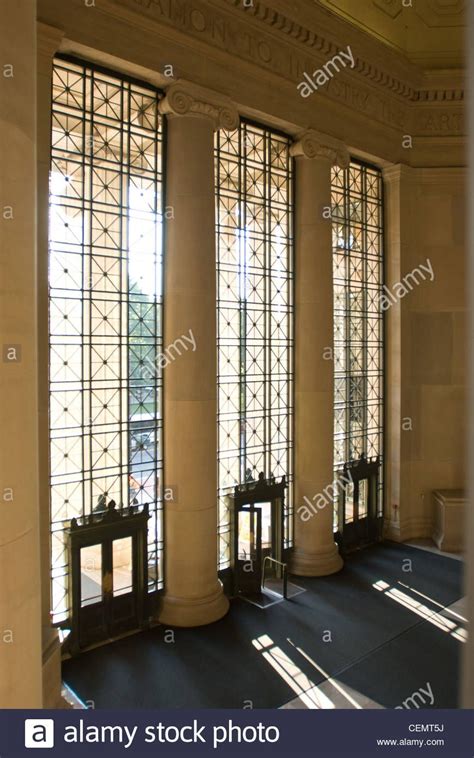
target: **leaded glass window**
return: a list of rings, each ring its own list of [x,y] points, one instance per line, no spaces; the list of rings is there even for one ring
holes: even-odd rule
[[[383,311],[381,306],[383,290],[383,222],[382,177],[380,170],[353,159],[345,170],[335,166],[332,172],[333,265],[334,287],[335,434],[334,439],[334,461],[336,473],[344,464],[359,458],[363,452],[366,457],[379,456],[382,461],[383,445]],[[379,501],[379,512],[382,508],[382,483]]]
[[[163,538],[160,484],[162,477],[162,449],[161,374],[157,361],[162,343],[162,202],[163,125],[158,111],[159,93],[149,85],[138,83],[80,62],[59,58],[54,63],[52,97],[52,143],[50,185],[50,430],[52,569],[52,621],[61,623],[69,617],[67,593],[69,571],[64,531],[71,519],[102,510],[111,499],[119,505],[150,503],[148,571],[150,592],[161,587]]]
[[[289,138],[262,126],[255,125],[244,120],[236,131],[219,131],[216,138],[218,313],[218,410],[219,566],[224,569],[229,563],[230,520],[225,497],[236,484],[257,479],[260,471],[267,477],[286,475],[289,481],[289,493],[285,518],[285,545],[292,541],[293,367],[293,236],[292,201],[293,171]]]

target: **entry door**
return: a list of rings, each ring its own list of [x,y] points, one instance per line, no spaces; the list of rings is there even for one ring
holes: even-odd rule
[[[340,494],[339,533],[342,547],[348,550],[356,549],[381,540],[383,517],[377,513],[378,470],[375,466],[363,462],[364,468],[354,469],[352,482],[346,483]]]
[[[79,647],[81,648],[103,639],[116,636],[137,626],[138,614],[137,574],[138,568],[136,541],[132,535],[115,539],[106,539],[99,543],[85,545],[80,548],[80,604],[77,621]]]
[[[238,512],[237,553],[236,567],[237,577],[237,590],[247,594],[259,593],[261,588],[262,564],[262,514],[260,508],[251,506],[243,506]]]
[[[353,541],[358,544],[363,545],[369,543],[369,504],[368,479],[362,479],[353,483],[353,491],[352,501],[346,502],[346,517],[352,516],[351,520],[346,523],[346,534],[352,532]]]

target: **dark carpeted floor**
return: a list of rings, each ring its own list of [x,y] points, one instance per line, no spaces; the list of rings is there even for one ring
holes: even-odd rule
[[[307,590],[292,599],[263,610],[240,599],[234,601],[227,616],[215,624],[194,629],[174,629],[174,642],[166,641],[170,636],[162,626],[137,634],[85,653],[64,663],[63,679],[83,701],[93,701],[95,708],[215,707],[223,708],[273,708],[280,707],[314,684],[320,684],[329,676],[382,706],[392,709],[429,682],[434,695],[433,708],[452,708],[457,707],[459,642],[451,633],[457,631],[433,615],[462,597],[462,565],[459,561],[408,546],[386,543],[358,552],[347,559],[343,570],[336,575],[320,578],[293,578],[294,582]],[[262,648],[251,643],[265,635]]]

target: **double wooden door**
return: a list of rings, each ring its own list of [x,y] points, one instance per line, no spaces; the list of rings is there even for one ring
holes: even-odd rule
[[[117,511],[109,506],[108,510],[102,514],[93,514],[82,524],[72,523],[69,532],[69,543],[71,574],[70,590],[72,610],[70,652],[76,652],[95,643],[115,637],[130,630],[142,628],[146,619],[147,573],[147,533],[148,509],[130,509],[125,512]]]

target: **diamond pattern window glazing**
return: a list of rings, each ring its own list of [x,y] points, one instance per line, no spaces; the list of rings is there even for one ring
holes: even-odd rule
[[[162,313],[163,125],[158,110],[160,94],[155,89],[79,62],[58,57],[54,62],[52,98],[52,140],[50,182],[50,248],[49,271],[50,299],[50,438],[52,561],[52,621],[61,623],[68,619],[68,573],[65,532],[72,517],[78,518],[102,509],[111,500],[123,505],[149,503],[149,591],[162,587],[163,542],[161,484],[162,476],[162,447],[161,372],[157,361],[162,345]]]
[[[254,480],[262,470],[266,477],[286,475],[289,485],[285,523],[285,544],[290,545],[292,540],[293,422],[293,217],[292,212],[293,172],[289,138],[264,127],[242,120],[239,129],[231,132],[218,131],[216,138],[217,218],[218,364],[218,397],[219,567],[229,566],[230,548],[230,517],[226,504],[226,496],[236,484]]]
[[[383,291],[383,213],[382,178],[380,170],[353,159],[347,169],[333,168],[332,176],[334,318],[335,413],[334,463],[336,475],[344,464],[356,459],[363,453],[368,457],[383,456],[383,374],[384,360],[382,295]],[[378,506],[379,514],[383,513],[383,484],[381,475]],[[335,515],[335,529],[339,528],[336,502]]]

